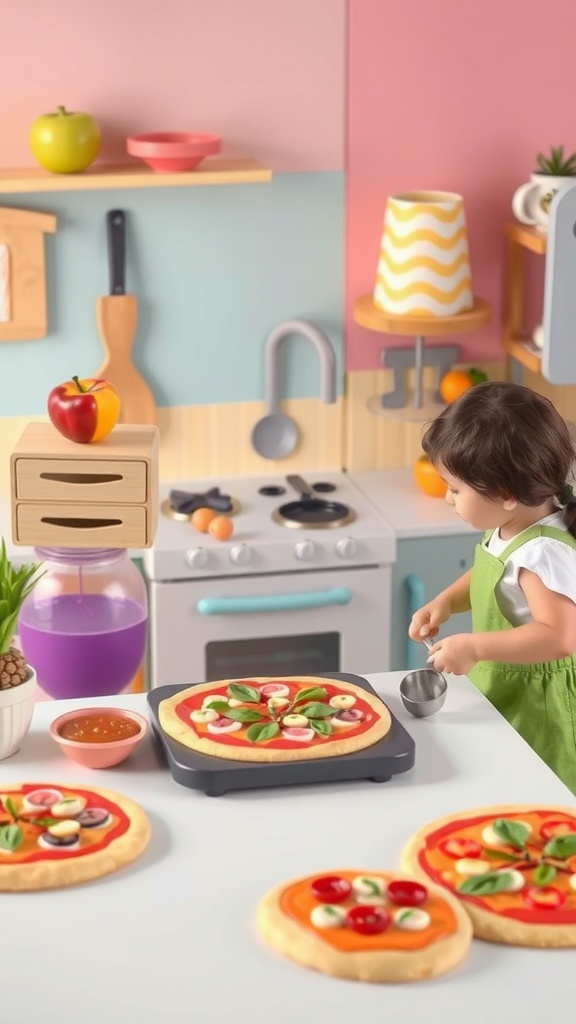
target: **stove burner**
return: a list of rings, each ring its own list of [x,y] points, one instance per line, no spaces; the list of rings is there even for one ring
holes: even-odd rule
[[[355,520],[356,516],[355,512],[343,503],[314,498],[302,498],[301,500],[289,502],[281,506],[272,513],[273,520],[282,526],[294,528],[316,529],[337,528],[348,524]]]
[[[336,490],[336,487],[333,483],[320,481],[320,482],[313,484],[312,487],[313,491],[320,493],[330,493]]]
[[[258,493],[264,496],[277,497],[282,495],[287,492],[284,487],[277,485],[266,485],[259,488]]]
[[[238,501],[226,494],[222,494],[219,487],[213,487],[205,492],[192,493],[178,490],[170,490],[168,499],[161,504],[161,511],[168,516],[176,520],[188,520],[198,508],[209,508],[221,514],[234,515],[239,511],[240,505]]]

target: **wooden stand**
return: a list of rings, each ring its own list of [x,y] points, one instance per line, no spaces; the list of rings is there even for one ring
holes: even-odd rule
[[[523,329],[525,255],[528,250],[539,255],[545,255],[547,250],[547,235],[536,228],[511,222],[505,225],[506,250],[504,296],[504,333],[502,339],[502,345],[508,357],[508,377],[512,378],[511,360],[515,360],[528,369],[537,373],[541,373],[541,354],[539,349]]]
[[[118,425],[103,441],[91,444],[78,444],[66,439],[50,423],[30,423],[24,431],[11,456],[10,465],[12,536],[15,545],[75,548],[146,548],[152,545],[156,529],[158,508],[158,454],[159,432],[155,426]]]

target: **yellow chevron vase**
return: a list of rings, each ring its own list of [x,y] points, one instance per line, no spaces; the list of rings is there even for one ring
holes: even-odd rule
[[[374,295],[374,304],[387,314],[414,316],[451,316],[473,309],[473,295],[463,197],[455,193],[436,191],[415,191],[390,196],[387,202]]]

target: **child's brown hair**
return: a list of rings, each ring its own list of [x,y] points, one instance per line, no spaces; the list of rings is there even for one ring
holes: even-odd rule
[[[448,472],[480,493],[491,498],[513,498],[526,506],[537,506],[552,498],[563,508],[566,527],[576,537],[576,500],[567,481],[571,473],[575,452],[567,425],[549,400],[524,386],[505,382],[486,382],[474,386],[442,412],[426,429],[422,443],[423,449],[434,464],[445,467]]]

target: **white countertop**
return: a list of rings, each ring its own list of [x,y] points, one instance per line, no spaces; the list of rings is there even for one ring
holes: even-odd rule
[[[430,497],[421,492],[415,482],[410,468],[399,468],[364,471],[354,471],[349,473],[350,478],[393,528],[398,539],[450,535],[467,534],[474,535],[475,531],[458,517],[453,507],[449,506],[443,498]]]
[[[310,1024],[325,1017],[333,1024],[404,1022],[486,1024],[538,1024],[551,1019],[572,1019],[575,951],[524,949],[474,941],[467,959],[454,971],[428,982],[382,986],[336,980],[298,966],[269,948],[254,930],[254,911],[261,896],[277,883],[302,874],[345,868],[398,868],[402,846],[421,825],[449,812],[496,803],[536,802],[574,805],[574,798],[465,678],[451,678],[448,698],[442,711],[432,719],[414,720],[404,711],[397,694],[402,672],[368,677],[416,741],[416,768],[383,784],[364,782],[245,791],[215,798],[178,786],[158,760],[151,740],[146,740],[127,763],[106,771],[85,770],[64,758],[47,734],[47,723],[65,710],[90,703],[146,709],[144,694],[36,705],[32,728],[20,752],[0,764],[2,782],[71,783],[101,785],[134,798],[149,813],[154,831],[151,845],[138,861],[117,873],[85,885],[46,892],[2,895],[2,1022],[54,1024],[158,1024],[229,1024]]]

